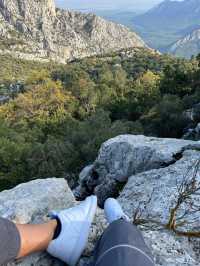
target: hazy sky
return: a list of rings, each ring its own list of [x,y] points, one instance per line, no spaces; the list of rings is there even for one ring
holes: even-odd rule
[[[133,9],[148,9],[162,1],[163,0],[55,0],[57,6],[69,8],[74,9],[122,9],[126,10]]]

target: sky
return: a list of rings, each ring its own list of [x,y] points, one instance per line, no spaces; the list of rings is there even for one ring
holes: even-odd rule
[[[56,4],[58,7],[81,10],[82,9],[92,10],[97,9],[112,9],[133,10],[146,10],[154,6],[162,1],[163,0],[55,0]]]

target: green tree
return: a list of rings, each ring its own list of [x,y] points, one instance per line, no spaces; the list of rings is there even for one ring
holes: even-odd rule
[[[182,136],[184,127],[186,126],[186,121],[183,116],[183,106],[181,101],[177,96],[171,95],[165,95],[162,100],[145,115],[141,118],[141,121],[144,127],[145,133],[145,134],[157,136],[162,137],[166,137],[179,138]]]

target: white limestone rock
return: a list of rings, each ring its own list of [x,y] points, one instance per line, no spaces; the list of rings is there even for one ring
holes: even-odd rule
[[[142,217],[140,217],[148,222],[144,225],[141,228],[145,236],[145,240],[150,246],[155,258],[157,265],[171,266],[172,265],[200,265],[200,260],[196,258],[195,250],[195,246],[199,244],[191,239],[177,235],[165,229],[164,225],[168,223],[170,214],[170,210],[175,204],[178,194],[178,188],[182,182],[186,173],[192,175],[194,170],[193,166],[200,158],[200,151],[189,151],[183,152],[183,157],[174,164],[164,168],[156,169],[137,174],[130,177],[121,194],[120,195],[119,200],[127,214],[132,218],[139,205],[143,211]],[[186,224],[178,229],[183,231],[194,230],[198,231],[200,229],[199,218],[195,224]],[[180,217],[184,212],[185,208],[184,203],[178,213]],[[199,195],[193,199],[199,205],[200,203]],[[154,220],[160,224],[155,225],[147,221]],[[196,180],[200,181],[200,172],[197,172]],[[194,217],[199,216],[199,213],[193,213]],[[148,202],[145,209],[143,206]],[[190,173],[187,169],[191,169]]]
[[[198,142],[175,139],[164,139],[152,137],[147,137],[140,135],[122,135],[107,141],[102,145],[97,158],[93,165],[94,165],[92,170],[91,167],[87,175],[80,179],[79,194],[83,198],[87,191],[94,192],[98,197],[100,206],[102,206],[105,199],[110,196],[116,196],[120,187],[120,183],[124,183],[128,181],[129,177],[135,174],[149,170],[162,168],[174,163],[180,159],[184,150],[196,149],[200,149],[200,143]]]

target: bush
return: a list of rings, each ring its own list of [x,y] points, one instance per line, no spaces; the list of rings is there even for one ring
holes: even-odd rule
[[[187,123],[183,116],[183,105],[179,97],[172,95],[165,95],[161,101],[160,103],[159,103],[149,111],[147,115],[144,115],[141,119],[141,121],[144,126],[144,128],[145,134],[150,135],[166,137],[180,138],[181,137],[183,133],[183,129],[186,127]]]

